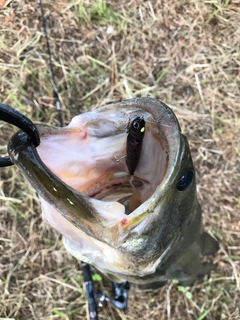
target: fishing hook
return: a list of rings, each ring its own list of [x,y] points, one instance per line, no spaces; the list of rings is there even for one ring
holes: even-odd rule
[[[40,143],[40,138],[38,130],[35,124],[28,118],[18,111],[11,107],[7,105],[0,103],[0,120],[13,125],[17,127],[26,133],[27,133],[31,141],[36,148]],[[0,167],[4,167],[13,165],[13,164],[9,156],[5,157],[1,157],[0,160]]]

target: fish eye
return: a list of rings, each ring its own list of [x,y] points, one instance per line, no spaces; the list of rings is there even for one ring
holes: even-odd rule
[[[180,179],[177,185],[177,189],[180,191],[183,191],[187,189],[190,185],[194,177],[194,174],[192,170],[189,170],[185,172],[185,173]]]

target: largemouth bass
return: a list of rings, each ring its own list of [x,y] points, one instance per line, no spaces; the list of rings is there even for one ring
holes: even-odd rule
[[[195,173],[187,139],[181,132],[177,118],[169,107],[164,103],[151,98],[136,98],[104,106],[75,117],[68,126],[63,128],[47,127],[39,127],[41,143],[36,150],[25,133],[19,132],[9,142],[9,154],[13,163],[15,163],[39,194],[42,209],[43,219],[62,234],[65,248],[75,257],[94,266],[107,277],[116,282],[128,281],[144,287],[161,286],[171,279],[177,279],[184,285],[191,285],[200,277],[210,274],[214,264],[201,262],[201,256],[215,253],[218,249],[218,243],[203,230],[200,206],[197,199]],[[133,176],[129,173],[126,160],[127,127],[137,116],[144,120],[144,137]]]

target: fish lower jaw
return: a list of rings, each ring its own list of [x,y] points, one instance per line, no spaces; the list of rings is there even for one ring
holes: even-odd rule
[[[105,274],[122,274],[122,280],[124,280],[124,276],[143,277],[155,273],[158,266],[160,262],[164,257],[166,253],[164,252],[162,256],[158,260],[154,262],[150,262],[143,268],[132,267],[134,265],[130,265],[130,258],[127,263],[120,252],[102,243],[101,244],[96,241],[94,245],[99,245],[99,250],[92,250],[92,248],[85,250],[81,250],[78,245],[78,244],[64,237],[63,238],[63,244],[67,251],[77,259],[95,266],[98,269]]]

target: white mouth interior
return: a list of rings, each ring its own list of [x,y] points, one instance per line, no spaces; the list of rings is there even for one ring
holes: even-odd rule
[[[106,119],[103,115],[99,116],[93,112],[80,115],[74,118],[68,127],[50,132],[45,130],[42,136],[41,143],[38,149],[39,154],[45,164],[62,180],[71,187],[92,198],[104,201],[116,201],[124,205],[125,209],[125,214],[129,214],[149,198],[160,184],[166,172],[167,166],[167,156],[165,140],[159,135],[157,127],[149,114],[142,111],[137,114],[144,117],[146,122],[145,131],[139,163],[133,177],[129,175],[125,159],[126,155],[127,127],[130,120],[134,118],[134,114],[123,117],[121,112],[116,112],[114,116]]]

